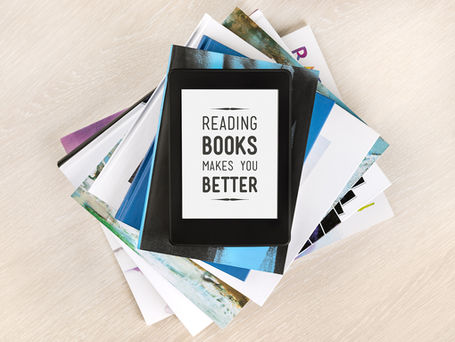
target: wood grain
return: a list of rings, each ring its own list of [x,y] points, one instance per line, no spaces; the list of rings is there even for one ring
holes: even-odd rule
[[[307,23],[311,24],[345,101],[392,145],[379,163],[394,184],[387,193],[396,214],[395,218],[347,240],[313,254],[296,263],[263,308],[250,303],[224,331],[213,325],[197,337],[195,341],[390,341],[447,341],[455,339],[455,43],[455,3],[451,1],[280,1],[241,1],[236,4],[248,12],[260,7],[282,35]],[[221,21],[235,5],[227,1],[105,1],[31,0],[0,2],[0,102],[3,108],[0,118],[0,207],[3,226],[0,244],[0,340],[79,340],[188,341],[193,340],[174,316],[148,328],[144,323],[118,266],[96,222],[69,197],[72,188],[56,167],[56,160],[64,154],[58,142],[61,136],[130,104],[155,86],[163,74],[171,42],[183,44],[205,11]]]

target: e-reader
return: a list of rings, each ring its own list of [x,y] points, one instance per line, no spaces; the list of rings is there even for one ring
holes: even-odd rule
[[[240,246],[281,245],[290,242],[290,90],[291,74],[285,69],[263,70],[189,70],[177,69],[170,72],[167,80],[170,122],[169,130],[170,176],[170,243],[178,245],[209,245]]]

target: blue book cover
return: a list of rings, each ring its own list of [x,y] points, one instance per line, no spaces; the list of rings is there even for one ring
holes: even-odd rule
[[[134,177],[130,187],[120,207],[115,216],[116,219],[129,225],[134,228],[139,230],[142,216],[142,210],[145,201],[146,181],[146,176],[149,172],[151,164],[152,150],[154,147],[155,139],[154,139],[144,159],[141,163]]]
[[[332,109],[334,101],[318,93],[316,93],[310,125],[305,154],[304,160],[305,160],[314,144],[322,128],[328,117],[328,115]]]
[[[198,49],[208,51],[221,53],[240,57],[245,57],[245,56],[230,48],[204,35],[201,40],[198,46]]]

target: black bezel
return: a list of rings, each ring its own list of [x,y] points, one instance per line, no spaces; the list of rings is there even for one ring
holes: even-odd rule
[[[290,237],[290,160],[290,92],[291,76],[289,71],[283,69],[261,70],[199,70],[175,69],[169,73],[167,82],[170,120],[170,185],[170,200],[169,205],[170,225],[169,229],[170,243],[180,245],[247,246],[279,245],[288,244]],[[182,178],[181,89],[278,89],[278,180],[278,219],[182,219]]]

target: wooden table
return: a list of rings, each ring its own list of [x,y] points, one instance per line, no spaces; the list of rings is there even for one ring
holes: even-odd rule
[[[451,1],[242,1],[237,4],[247,12],[260,7],[281,35],[288,33],[307,23],[312,26],[345,101],[392,145],[378,163],[394,183],[387,193],[396,214],[395,218],[344,241],[306,257],[294,265],[263,308],[250,302],[230,326],[222,330],[213,325],[199,335],[195,341],[234,341],[455,340],[455,3]],[[3,108],[0,119],[0,195],[2,226],[0,245],[0,340],[83,340],[188,341],[192,338],[174,316],[150,327],[145,325],[121,272],[97,222],[69,197],[72,187],[56,167],[56,161],[64,154],[59,142],[59,137],[129,105],[155,86],[164,72],[171,42],[183,44],[205,11],[221,21],[236,5],[227,1],[97,1],[32,0],[28,1],[3,1],[0,5],[0,102]]]

